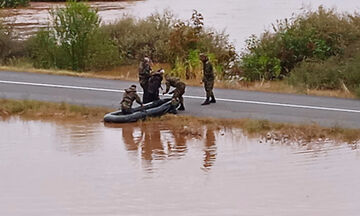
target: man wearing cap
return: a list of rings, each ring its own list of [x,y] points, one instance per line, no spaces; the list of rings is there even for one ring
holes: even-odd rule
[[[185,110],[183,98],[183,96],[182,96],[185,92],[185,90],[186,86],[184,82],[180,81],[180,79],[176,77],[172,77],[167,74],[165,75],[166,83],[166,90],[162,93],[164,94],[168,93],[170,89],[170,87],[175,87],[175,89],[171,92],[168,94],[173,94],[172,98],[174,103],[177,102],[181,103],[180,104],[180,106],[178,110]]]
[[[143,88],[143,93],[144,91],[143,97],[143,101],[146,96],[147,98],[147,94],[148,80],[149,80],[152,69],[151,66],[151,61],[149,57],[147,56],[145,56],[143,60],[143,61],[140,62],[139,69],[138,73],[140,86]]]
[[[202,82],[204,83],[204,87],[206,92],[206,100],[200,105],[207,105],[211,103],[216,103],[216,101],[213,93],[213,89],[215,77],[212,64],[210,62],[207,55],[205,54],[200,54],[200,60],[202,61],[203,65],[203,77]],[[210,99],[211,97],[211,101]]]
[[[127,114],[131,114],[132,112],[132,105],[134,100],[136,100],[136,102],[142,106],[143,106],[143,104],[141,100],[136,91],[136,85],[132,85],[127,89],[125,89],[125,93],[123,94],[123,98],[121,102],[120,101],[122,113],[125,115]]]

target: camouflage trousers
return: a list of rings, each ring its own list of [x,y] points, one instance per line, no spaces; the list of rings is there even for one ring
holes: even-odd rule
[[[143,79],[139,79],[140,86],[142,87],[143,91],[143,96],[142,101],[146,101],[146,98],[148,98],[148,89],[147,91],[148,85],[148,79],[144,78]]]
[[[213,91],[214,82],[213,80],[211,81],[204,81],[204,86],[206,93],[206,97],[209,98],[213,96],[214,96]]]
[[[173,100],[177,100],[179,102],[183,104],[183,95],[185,92],[185,85],[178,87],[174,90],[173,97],[172,95]]]
[[[144,89],[142,90],[145,91],[147,90],[148,83],[148,79],[139,79],[140,86]]]

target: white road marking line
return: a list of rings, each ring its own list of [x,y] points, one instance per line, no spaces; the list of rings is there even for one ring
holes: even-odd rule
[[[114,92],[118,92],[122,93],[126,92],[124,90],[108,89],[101,88],[87,87],[72,86],[64,85],[50,84],[36,83],[24,82],[10,81],[6,81],[0,80],[0,83],[9,84],[23,85],[36,86],[43,87],[62,88],[69,89],[88,90],[97,91]]]
[[[335,111],[343,112],[356,113],[360,113],[360,110],[345,109],[339,108],[326,107],[314,106],[303,105],[289,104],[281,103],[269,102],[255,101],[243,100],[231,99],[217,98],[218,101],[241,103],[253,104],[262,105],[277,106],[295,108],[312,109],[316,110]],[[46,87],[59,88],[71,89],[84,90],[98,91],[111,92],[124,93],[125,91],[124,90],[110,89],[101,88],[87,87],[76,86],[62,85],[52,84],[36,83],[26,82],[8,81],[0,80],[0,83],[7,84],[25,85],[32,86]],[[186,98],[195,99],[204,99],[204,97],[196,96],[185,95],[182,97]],[[141,94],[144,92],[139,92],[137,93]]]

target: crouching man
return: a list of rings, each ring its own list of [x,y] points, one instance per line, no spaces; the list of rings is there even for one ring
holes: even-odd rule
[[[147,103],[155,101],[160,99],[159,96],[159,91],[160,87],[162,90],[161,84],[163,77],[164,70],[162,69],[157,70],[159,71],[152,72],[148,81],[147,91],[147,95],[143,97],[143,103]]]
[[[124,114],[124,115],[133,113],[132,108],[133,101],[136,100],[136,102],[142,106],[143,106],[143,104],[141,100],[136,91],[136,85],[131,85],[130,88],[126,89],[125,88],[125,93],[123,94],[123,98],[121,102],[120,101],[122,113]]]
[[[165,75],[166,83],[166,90],[162,93],[164,94],[168,93],[170,89],[170,87],[174,87],[175,89],[171,92],[168,94],[173,94],[172,99],[174,103],[176,102],[180,103],[180,106],[178,110],[185,110],[183,98],[183,93],[184,95],[186,86],[184,82],[180,81],[180,79],[176,77],[172,77],[167,74]]]

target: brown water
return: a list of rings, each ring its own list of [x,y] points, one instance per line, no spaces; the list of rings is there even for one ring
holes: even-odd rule
[[[343,144],[330,141],[300,145],[292,143],[265,142],[257,138],[249,138],[238,129],[221,129],[217,131],[204,128],[201,134],[179,131],[168,125],[152,125],[130,124],[118,126],[110,126],[99,123],[28,121],[13,118],[5,121],[0,121],[0,215],[8,216],[21,215],[60,215],[244,215],[275,215],[356,216],[360,214],[360,183],[360,153],[356,144]]]
[[[291,17],[293,13],[300,13],[302,8],[316,8],[320,5],[330,8],[335,7],[340,11],[344,11],[352,13],[360,10],[360,4],[359,0],[294,0],[268,0],[264,1],[256,0],[195,0],[144,0],[146,1],[122,2],[99,2],[91,3],[92,6],[98,8],[100,16],[105,23],[113,22],[117,19],[121,18],[124,14],[130,14],[139,17],[145,17],[156,11],[161,11],[168,9],[172,11],[179,17],[183,19],[189,19],[194,8],[203,14],[205,19],[205,24],[210,27],[213,27],[219,31],[225,29],[230,36],[230,40],[234,42],[237,48],[241,49],[245,46],[244,41],[252,34],[258,35],[265,29],[270,29],[271,23],[275,23],[277,19],[282,19]],[[18,9],[2,10],[9,15],[8,17],[8,23],[12,23],[23,33],[29,33],[46,24],[48,16],[48,9],[60,6],[64,4],[38,3],[32,3],[32,7],[25,9]]]

